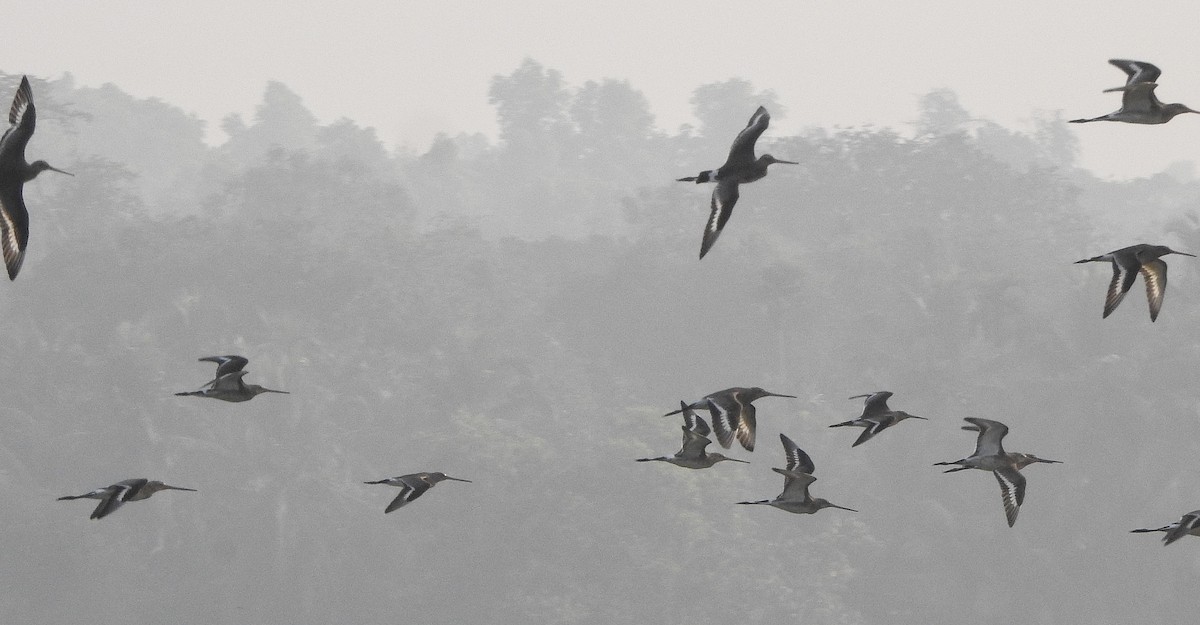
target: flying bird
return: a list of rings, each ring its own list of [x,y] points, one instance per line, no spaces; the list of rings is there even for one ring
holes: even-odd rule
[[[470,480],[451,477],[441,472],[422,472],[374,481],[368,481],[363,484],[383,484],[400,487],[401,491],[385,509],[385,514],[400,508],[414,500],[438,483],[445,480],[465,482],[470,482]]]
[[[971,468],[993,472],[1002,490],[1002,499],[1009,528],[1014,525],[1024,498],[1026,480],[1019,470],[1033,463],[1060,463],[1060,461],[1042,459],[1030,454],[1005,452],[1002,446],[1002,440],[1008,432],[1008,427],[1001,422],[985,419],[968,417],[963,419],[971,424],[961,429],[979,432],[975,451],[972,455],[956,461],[935,463],[935,466],[960,465],[945,471],[946,473],[959,471]]]
[[[1183,515],[1180,520],[1169,525],[1154,529],[1136,529],[1130,532],[1135,533],[1160,532],[1166,532],[1163,539],[1164,547],[1187,535],[1200,536],[1200,510],[1196,510]]]
[[[738,135],[733,143],[725,163],[717,169],[702,171],[696,176],[680,178],[676,181],[702,183],[717,182],[711,198],[711,214],[704,230],[699,257],[702,259],[716,241],[729,218],[733,208],[739,197],[739,184],[754,182],[766,176],[768,166],[775,163],[794,164],[799,163],[777,159],[768,153],[755,158],[755,143],[769,124],[770,116],[766,109],[760,106],[750,119],[746,127]]]
[[[851,447],[860,445],[885,429],[907,418],[928,419],[901,411],[893,411],[887,406],[887,401],[894,393],[887,391],[882,391],[869,394],[855,396],[848,399],[866,398],[863,412],[858,418],[829,426],[833,427],[856,426],[865,428]]]
[[[704,419],[696,414],[685,402],[681,401],[680,404],[685,423],[681,428],[683,432],[683,441],[681,449],[672,456],[636,459],[638,462],[657,461],[667,462],[681,467],[693,469],[708,468],[721,461],[732,461],[746,463],[746,461],[728,457],[718,453],[707,453],[706,448],[712,442],[707,436],[711,431]]]
[[[1118,59],[1113,59],[1108,62],[1125,72],[1128,77],[1124,86],[1104,90],[1104,93],[1122,91],[1122,107],[1115,112],[1094,118],[1070,120],[1070,123],[1083,123],[1099,121],[1111,121],[1142,124],[1164,124],[1180,113],[1200,113],[1181,103],[1163,104],[1154,93],[1161,71],[1154,65],[1146,62]]]
[[[817,479],[812,475],[816,469],[810,457],[789,438],[781,432],[780,436],[787,460],[786,469],[773,468],[773,470],[785,477],[784,490],[775,499],[737,502],[742,505],[769,505],[788,512],[799,514],[813,514],[822,509],[831,507],[856,512],[855,510],[833,504],[824,499],[810,497],[809,486]]]
[[[254,384],[244,384],[243,377],[248,373],[244,368],[249,359],[234,355],[204,357],[198,358],[200,362],[217,362],[216,377],[204,385],[197,391],[175,393],[176,396],[189,396],[208,397],[230,402],[240,402],[247,401],[262,393],[271,393],[290,394],[286,391],[273,390]]]
[[[766,396],[795,398],[795,396],[773,393],[758,387],[747,388],[741,387],[734,387],[707,395],[698,402],[686,405],[692,409],[708,408],[720,446],[729,449],[735,436],[747,451],[753,451],[755,442],[756,428],[756,411],[751,402]],[[665,416],[679,414],[682,410],[668,412]]]
[[[58,500],[95,499],[100,501],[90,516],[93,520],[103,518],[113,512],[126,502],[143,500],[162,490],[178,490],[195,492],[195,489],[167,485],[157,480],[151,481],[144,478],[137,478],[123,481],[79,495],[58,497]]]
[[[23,197],[23,185],[37,177],[43,171],[49,170],[69,175],[74,174],[52,167],[44,159],[28,163],[25,158],[25,149],[34,131],[36,123],[36,112],[28,79],[23,76],[12,103],[9,113],[9,127],[0,139],[0,245],[10,280],[15,280],[23,262],[28,241],[29,229],[28,213]]]
[[[1155,321],[1161,308],[1167,284],[1167,265],[1160,257],[1169,254],[1176,254],[1195,257],[1195,255],[1172,250],[1168,247],[1159,245],[1138,244],[1098,256],[1077,261],[1075,264],[1091,262],[1111,262],[1113,269],[1113,276],[1107,294],[1102,318],[1107,318],[1120,303],[1135,281],[1137,274],[1141,273],[1145,284],[1151,320]]]

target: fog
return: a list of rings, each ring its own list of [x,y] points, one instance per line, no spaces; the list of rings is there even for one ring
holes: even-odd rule
[[[594,76],[574,81],[531,58],[482,85],[500,134],[442,133],[425,152],[392,149],[352,118],[323,124],[285,82],[266,83],[254,113],[225,119],[226,142],[209,146],[203,121],[162,99],[133,97],[120,88],[31,77],[40,123],[27,152],[76,175],[44,174],[24,187],[32,228],[24,268],[0,298],[3,398],[0,404],[0,554],[0,614],[5,622],[250,623],[913,623],[1011,622],[1114,624],[1189,620],[1200,542],[1188,537],[1164,550],[1157,534],[1129,535],[1129,529],[1161,526],[1198,507],[1192,465],[1200,444],[1192,375],[1200,361],[1200,263],[1175,255],[1162,315],[1152,325],[1139,283],[1109,319],[1101,319],[1109,265],[1071,263],[1142,241],[1200,254],[1200,186],[1186,166],[1145,178],[1114,182],[1079,166],[1079,130],[1050,112],[1017,129],[979,117],[946,88],[914,96],[918,119],[903,127],[767,129],[758,149],[801,164],[775,166],[765,179],[746,186],[723,235],[703,261],[696,260],[712,187],[673,181],[719,165],[755,107],[787,108],[769,87],[734,78],[694,85],[696,125],[663,132],[637,83]],[[794,396],[759,400],[757,450],[718,450],[746,461],[694,471],[635,459],[674,453],[680,442],[678,404],[730,386],[757,386]],[[945,475],[932,464],[968,456],[975,442],[962,417],[997,419],[1011,427],[1005,448],[1064,462],[1026,468],[1028,487],[1018,523],[1008,528],[995,479],[978,470]],[[813,494],[857,510],[800,515],[735,502],[775,497],[782,487],[780,432],[795,440],[817,464]],[[220,353],[248,356],[246,381],[291,392],[239,403],[173,395],[211,380],[213,365],[195,359]],[[93,501],[55,500],[137,476],[199,491],[166,491],[89,521]],[[827,428],[862,412],[861,393],[892,390],[891,407],[918,415],[851,449],[859,430]],[[473,483],[443,482],[397,512],[382,513],[398,489],[362,482],[422,471],[441,471]],[[21,75],[1,74],[0,98],[10,98]]]

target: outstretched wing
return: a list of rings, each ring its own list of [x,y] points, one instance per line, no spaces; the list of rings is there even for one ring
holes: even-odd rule
[[[695,413],[685,402],[681,401],[681,412],[685,420],[684,430],[694,432],[702,436],[707,436],[711,431],[707,423],[704,419]]]
[[[1008,524],[1011,528],[1015,524],[1019,511],[1019,507],[1023,503],[1026,481],[1023,475],[1015,469],[1009,468],[1003,468],[993,472],[1002,490],[1002,499]]]
[[[385,510],[385,514],[400,508],[421,496],[425,492],[431,488],[432,484],[416,476],[402,476],[403,485],[400,492],[387,507]]]
[[[18,181],[0,187],[0,246],[10,280],[14,280],[22,266],[28,240],[28,214],[23,198],[23,183]]]
[[[1165,262],[1158,258],[1144,261],[1140,268],[1145,284],[1151,320],[1155,321],[1161,309],[1167,283],[1167,266]]]
[[[739,197],[738,183],[726,180],[717,183],[712,194],[710,215],[703,234],[700,255],[701,260],[713,245],[719,236],[730,216],[733,208]]]
[[[785,470],[774,468],[775,472],[779,473],[785,477],[785,483],[784,488],[778,499],[800,501],[808,501],[812,498],[809,493],[809,486],[816,480],[815,476],[801,471]]]
[[[209,383],[211,390],[228,392],[233,393],[243,392],[246,388],[242,379],[248,372],[244,370],[237,371],[221,376]]]
[[[975,427],[963,426],[967,430],[975,430],[979,432],[976,449],[973,456],[991,456],[1005,453],[1002,446],[1002,440],[1008,432],[1008,427],[1002,423],[992,420],[968,417],[964,419]]]
[[[1181,519],[1173,528],[1169,529],[1163,539],[1164,545],[1168,545],[1200,528],[1200,511],[1194,511],[1183,516]]]
[[[1112,261],[1113,276],[1107,293],[1103,316],[1105,318],[1110,315],[1121,302],[1125,295],[1130,289],[1136,278],[1136,266],[1129,266],[1119,263],[1115,255]]]
[[[680,458],[687,458],[696,459],[703,458],[706,454],[706,447],[711,444],[711,440],[704,435],[688,429],[684,425],[683,429],[683,441],[680,451],[675,455]]]
[[[726,165],[737,163],[748,163],[755,160],[754,152],[756,141],[769,125],[770,116],[765,107],[760,106],[750,118],[746,127],[738,134],[733,143],[727,160]]]
[[[882,391],[866,395],[864,409],[861,417],[867,417],[886,413],[890,411],[886,401],[894,394],[888,391]]]
[[[1133,85],[1139,83],[1151,83],[1156,82],[1162,72],[1155,65],[1145,62],[1121,59],[1110,59],[1109,63],[1117,67],[1127,74],[1127,80],[1126,85]]]
[[[885,415],[881,415],[873,417],[858,420],[866,426],[852,446],[855,447],[865,442],[891,425],[893,421]]]
[[[215,377],[218,378],[230,373],[242,370],[248,363],[248,359],[237,355],[226,355],[224,356],[212,356],[200,358],[197,360],[217,363],[217,369]]]
[[[790,439],[785,435],[781,433],[780,438],[784,448],[787,462],[785,470],[809,474],[815,473],[815,466],[811,458]]]
[[[36,123],[36,112],[33,102],[31,89],[27,77],[23,76],[12,103],[9,114],[9,120],[10,126],[0,138],[0,152],[5,158],[15,160],[19,158],[20,162],[25,163],[25,148],[34,131]]]

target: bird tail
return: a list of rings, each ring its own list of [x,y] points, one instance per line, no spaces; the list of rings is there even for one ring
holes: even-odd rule
[[[697,176],[693,176],[676,179],[677,181],[694,182],[698,184],[713,181],[713,170],[701,171]]]

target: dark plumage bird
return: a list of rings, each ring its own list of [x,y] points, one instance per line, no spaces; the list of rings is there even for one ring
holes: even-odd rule
[[[788,512],[799,514],[812,514],[822,509],[830,507],[856,512],[855,510],[833,504],[824,499],[810,497],[809,486],[817,479],[812,475],[815,471],[815,466],[810,457],[789,438],[781,433],[780,438],[785,450],[787,460],[786,469],[773,468],[773,471],[785,476],[785,488],[775,499],[738,502],[743,505],[769,505]]]
[[[865,428],[851,447],[860,445],[885,429],[907,418],[914,418],[926,420],[927,419],[901,411],[893,411],[887,406],[887,401],[894,393],[887,391],[882,391],[870,394],[854,396],[848,399],[865,398],[865,407],[859,418],[828,426],[833,427],[856,426]]]
[[[195,492],[195,489],[171,486],[157,480],[151,481],[144,478],[137,478],[123,481],[79,495],[58,497],[58,500],[95,499],[100,501],[90,516],[91,519],[101,519],[113,512],[126,502],[143,500],[162,490],[178,490]]]
[[[715,242],[726,224],[739,197],[739,184],[757,181],[767,175],[768,166],[775,163],[798,164],[797,162],[780,160],[767,153],[755,158],[754,151],[756,141],[769,125],[770,116],[766,109],[760,106],[734,141],[725,163],[720,168],[700,172],[697,176],[684,177],[676,180],[698,183],[717,182],[711,201],[711,214],[704,230],[699,257],[702,259]]]
[[[1162,540],[1165,546],[1170,544],[1187,535],[1200,536],[1200,510],[1196,510],[1183,515],[1180,520],[1169,525],[1154,529],[1137,529],[1130,531],[1133,533],[1160,532],[1166,532]]]
[[[247,401],[261,393],[271,393],[290,394],[285,391],[268,389],[258,385],[244,383],[243,378],[248,372],[243,370],[249,359],[234,355],[203,357],[197,360],[217,363],[216,377],[197,391],[175,393],[176,396],[190,396],[207,397],[230,402],[240,402]]]
[[[960,465],[945,471],[946,473],[959,471],[971,468],[993,472],[1002,490],[1002,499],[1005,509],[1007,521],[1010,528],[1014,525],[1024,498],[1026,480],[1019,470],[1033,463],[1061,463],[1057,461],[1042,459],[1030,454],[1005,452],[1002,445],[1002,440],[1008,432],[1008,427],[999,421],[970,417],[963,419],[971,424],[961,429],[979,432],[975,451],[972,455],[956,461],[935,463],[935,466]]]
[[[29,222],[28,213],[23,197],[23,185],[37,177],[43,171],[49,170],[69,175],[74,175],[51,166],[44,159],[28,163],[25,159],[25,149],[34,131],[36,123],[36,112],[28,79],[23,76],[9,112],[9,127],[0,139],[0,245],[10,280],[15,280],[23,262],[29,235]]]
[[[766,391],[759,387],[745,388],[739,386],[708,394],[698,402],[686,406],[692,409],[708,408],[720,446],[729,449],[735,436],[746,450],[753,451],[756,433],[756,411],[751,402],[766,396],[795,398],[795,396],[779,394]],[[682,410],[668,412],[665,416],[679,414]]]
[[[1113,269],[1113,276],[1107,294],[1102,318],[1107,318],[1116,308],[1130,289],[1139,273],[1143,276],[1146,288],[1151,320],[1155,321],[1161,308],[1167,284],[1167,264],[1159,258],[1170,253],[1194,257],[1195,255],[1171,250],[1168,246],[1138,244],[1102,255],[1077,261],[1076,264],[1091,262],[1111,262]]]
[[[1122,92],[1122,107],[1115,112],[1094,118],[1070,120],[1070,123],[1085,123],[1099,121],[1111,121],[1142,124],[1161,124],[1169,121],[1180,113],[1200,113],[1181,103],[1163,104],[1154,94],[1161,71],[1151,63],[1131,60],[1113,59],[1108,62],[1125,72],[1128,77],[1125,86],[1103,90],[1107,92]]]
[[[439,482],[446,480],[465,482],[471,482],[468,480],[451,477],[439,472],[422,472],[374,481],[368,481],[363,484],[385,484],[400,487],[401,491],[385,509],[385,514],[400,508],[419,497]]]
[[[667,462],[681,467],[693,469],[708,468],[721,461],[732,461],[745,463],[745,461],[727,457],[719,453],[707,453],[705,448],[713,442],[706,436],[711,432],[707,423],[692,410],[686,403],[681,401],[680,404],[685,423],[681,428],[683,432],[683,440],[681,449],[672,456],[636,459],[638,462],[657,461]]]

